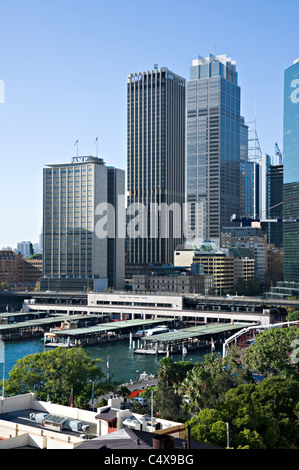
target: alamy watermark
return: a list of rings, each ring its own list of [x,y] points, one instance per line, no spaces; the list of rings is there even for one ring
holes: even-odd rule
[[[114,205],[106,202],[98,204],[95,211],[95,215],[100,217],[95,226],[95,232],[97,237],[101,239],[106,238],[124,238],[128,237],[133,239],[140,238],[168,238],[170,237],[178,239],[183,236],[189,239],[202,238],[202,232],[200,224],[192,230],[188,221],[188,215],[191,210],[191,204],[193,205],[193,210],[198,213],[202,214],[202,203],[184,203],[182,205],[178,203],[173,203],[169,205],[166,203],[151,203],[147,206],[141,203],[134,203],[130,205],[125,210],[125,196],[118,196],[118,207],[116,211]]]
[[[0,80],[0,104],[6,103],[5,102],[5,85],[3,80]]]

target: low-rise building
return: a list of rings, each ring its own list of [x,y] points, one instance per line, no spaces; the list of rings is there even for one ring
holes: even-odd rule
[[[143,415],[133,413],[128,409],[120,410],[120,398],[108,399],[108,406],[99,408],[95,411],[84,410],[68,406],[64,406],[37,400],[34,392],[22,395],[0,399],[0,449],[27,449],[31,448],[44,449],[76,449],[78,445],[104,436],[108,437],[112,432],[127,429],[142,430],[147,433],[154,430],[166,430],[168,435],[182,436],[185,424],[155,418],[153,423]]]
[[[155,292],[185,294],[191,294],[189,293],[207,295],[212,292],[212,281],[211,276],[207,276],[204,274],[203,267],[199,264],[190,264],[192,265],[187,267],[169,266],[153,267],[151,274],[145,274],[133,275],[133,279],[132,290],[135,292]]]
[[[42,260],[25,260],[22,254],[17,254],[11,250],[2,250],[0,253],[0,283],[7,283],[9,286],[18,288],[27,287],[31,287],[35,285],[37,281],[39,281],[42,275]]]

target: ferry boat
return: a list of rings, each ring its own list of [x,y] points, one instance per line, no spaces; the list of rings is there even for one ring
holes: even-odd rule
[[[155,327],[150,329],[142,330],[137,331],[134,336],[136,337],[134,338],[141,338],[143,337],[156,335],[169,332],[175,330],[171,330],[165,325],[159,325]]]

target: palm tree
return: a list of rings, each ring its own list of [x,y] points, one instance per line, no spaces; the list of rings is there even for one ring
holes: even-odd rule
[[[125,404],[127,399],[130,395],[131,393],[130,389],[126,386],[122,385],[117,391],[118,395],[123,398],[124,406]]]

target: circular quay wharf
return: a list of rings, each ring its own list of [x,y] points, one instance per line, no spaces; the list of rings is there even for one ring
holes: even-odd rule
[[[95,292],[85,293],[63,292],[38,292],[26,293],[22,306],[25,321],[20,321],[20,314],[9,314],[15,323],[0,325],[0,335],[5,339],[39,334],[44,336],[45,346],[60,346],[69,347],[90,345],[108,341],[117,341],[130,338],[129,345],[135,353],[150,354],[170,354],[174,352],[183,352],[184,348],[191,349],[217,345],[226,341],[228,337],[251,326],[264,328],[284,321],[286,314],[286,307],[299,307],[299,301],[240,297],[207,297],[199,295],[141,294],[135,294],[127,291],[103,293]],[[132,339],[135,331],[153,327],[159,323],[178,330],[159,335],[159,337]],[[33,319],[28,318],[29,314],[33,315]],[[247,344],[251,339],[247,336]]]
[[[239,331],[243,329],[255,325],[252,323],[239,322],[241,323],[228,324],[212,323],[204,325],[180,329],[176,331],[158,335],[153,337],[147,336],[140,339],[140,346],[133,352],[140,354],[163,354],[167,356],[173,353],[181,353],[183,357],[191,350],[207,347],[209,345],[211,349],[211,353],[215,348],[215,344],[224,344],[227,337],[232,335],[235,331]]]

